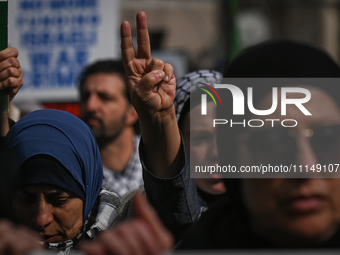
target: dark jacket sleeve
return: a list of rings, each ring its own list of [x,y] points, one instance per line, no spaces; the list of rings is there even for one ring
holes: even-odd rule
[[[194,179],[190,177],[190,163],[182,137],[183,150],[182,151],[185,159],[180,174],[173,178],[169,179],[162,179],[155,176],[150,172],[147,169],[144,163],[143,146],[142,140],[141,140],[139,149],[141,162],[143,169],[144,186],[148,199],[158,213],[164,225],[174,236],[176,243],[182,238],[185,233],[197,219],[200,213],[200,206],[198,198],[196,185]]]

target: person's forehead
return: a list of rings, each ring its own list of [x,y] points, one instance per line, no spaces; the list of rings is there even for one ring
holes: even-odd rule
[[[43,184],[34,184],[26,186],[21,189],[22,192],[26,192],[34,194],[39,193],[65,193],[69,192],[59,187],[51,185]]]
[[[117,74],[96,73],[98,74],[93,74],[89,76],[88,77],[85,82],[83,87],[83,91],[91,91],[118,93],[117,92],[125,93],[126,88],[124,79],[118,74]]]

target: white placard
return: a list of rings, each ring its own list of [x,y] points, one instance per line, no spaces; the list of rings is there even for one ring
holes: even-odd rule
[[[119,40],[120,0],[10,0],[9,5],[9,45],[19,49],[19,58],[24,74],[24,85],[13,102],[26,100],[44,102],[78,101],[77,83],[76,83],[80,70],[89,63],[99,59],[116,58],[120,57]]]

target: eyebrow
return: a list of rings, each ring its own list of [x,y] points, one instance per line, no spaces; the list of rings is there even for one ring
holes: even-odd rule
[[[60,190],[55,190],[57,191],[48,192],[47,195],[61,195],[65,193],[65,194],[69,195],[70,194],[66,191]]]
[[[28,195],[35,195],[35,193],[33,193],[28,190],[24,189],[21,189],[17,191]]]

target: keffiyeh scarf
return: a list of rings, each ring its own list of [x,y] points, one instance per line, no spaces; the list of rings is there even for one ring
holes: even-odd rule
[[[95,204],[88,218],[85,222],[82,232],[77,236],[71,240],[66,241],[61,243],[44,243],[47,247],[47,249],[56,251],[58,255],[65,255],[69,254],[71,250],[73,250],[80,240],[92,240],[96,237],[99,232],[109,229],[114,224],[117,217],[117,213],[118,207],[120,203],[120,198],[116,193],[109,191],[103,188],[100,192]]]

